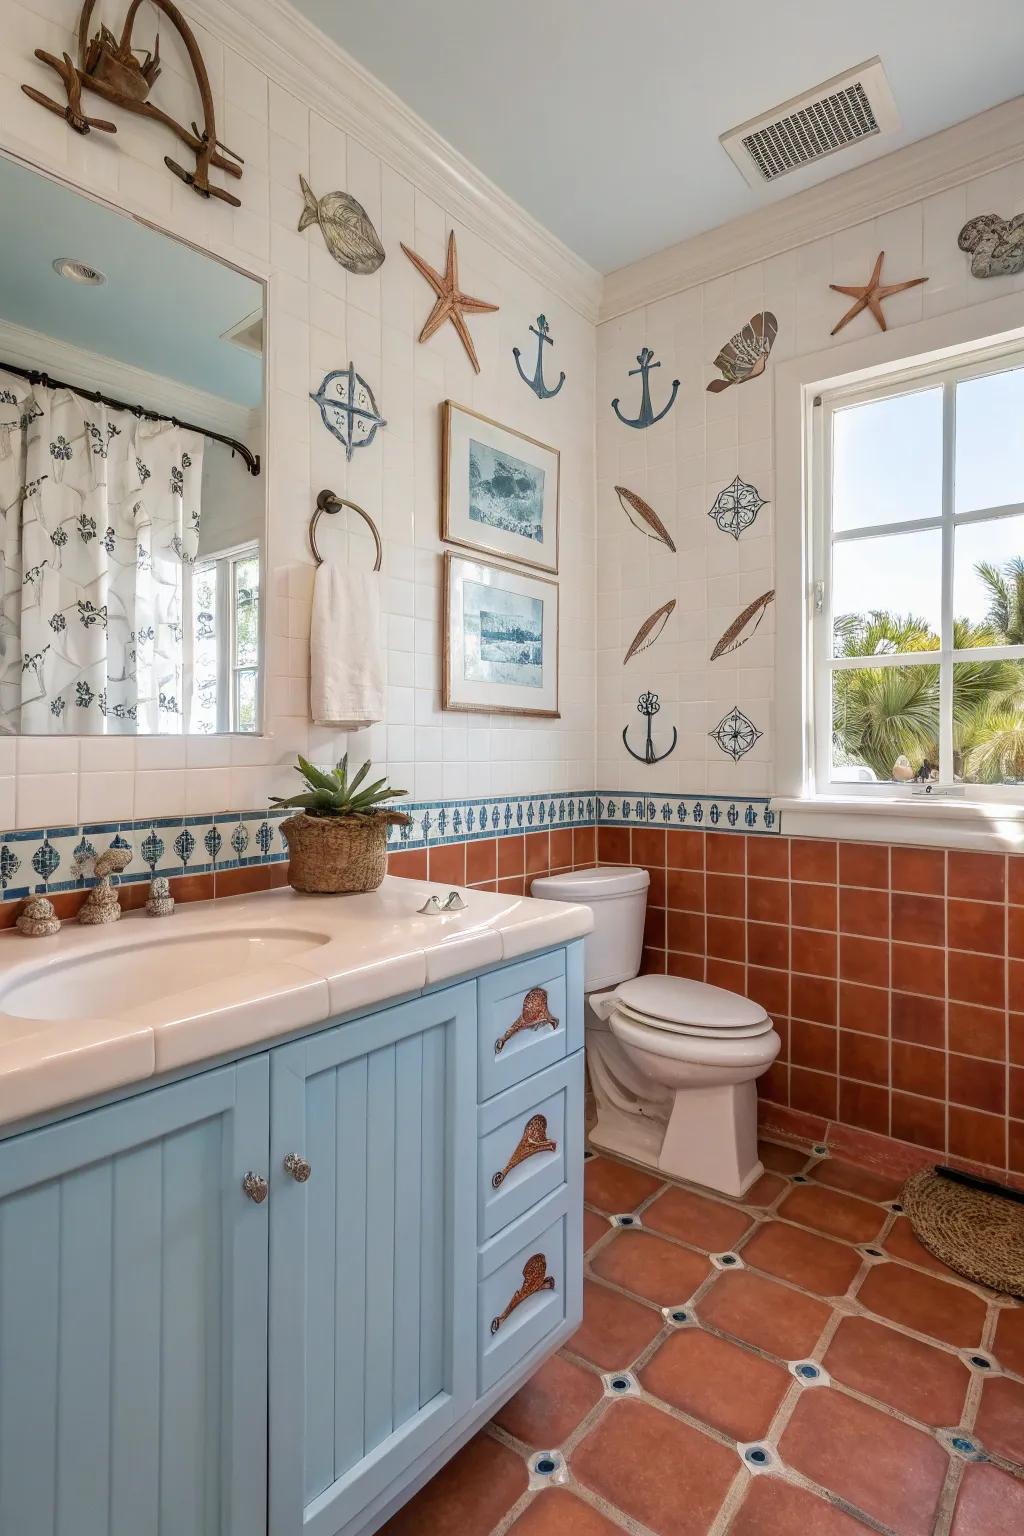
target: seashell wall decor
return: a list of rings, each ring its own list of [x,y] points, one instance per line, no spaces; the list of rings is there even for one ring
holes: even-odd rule
[[[624,487],[616,486],[615,491],[626,514],[633,526],[650,538],[658,540],[664,544],[675,554],[676,548],[674,542],[663,522],[650,505],[635,493]]]
[[[706,387],[708,392],[719,393],[734,385],[744,383],[761,375],[764,371],[778,332],[778,323],[775,315],[766,310],[754,315],[749,322],[726,343],[717,356],[714,364],[724,377],[710,381]]]
[[[973,276],[980,279],[1024,273],[1024,212],[1008,220],[994,214],[980,215],[967,222],[959,232],[958,243],[960,249],[971,255],[970,271]]]
[[[330,192],[318,199],[305,179],[300,173],[299,180],[305,203],[297,227],[300,233],[315,222],[320,228],[329,253],[342,267],[356,275],[369,275],[378,270],[385,259],[385,251],[370,218],[361,204],[349,194],[339,191]]]
[[[713,661],[740,648],[753,636],[760,624],[769,605],[776,597],[773,589],[762,594],[748,605],[725,630],[714,647],[709,659]]]

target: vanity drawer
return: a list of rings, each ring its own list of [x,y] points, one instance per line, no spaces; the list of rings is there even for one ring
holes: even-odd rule
[[[575,1150],[583,1144],[583,1060],[577,1053],[485,1103],[478,1111],[479,1150],[478,1157],[478,1233],[482,1244],[547,1196],[564,1187],[576,1166]]]
[[[486,1265],[489,1270],[480,1280],[478,1290],[479,1392],[485,1393],[571,1315],[571,1278],[567,1274],[570,1219],[564,1197],[545,1202],[543,1210],[513,1227],[480,1253],[481,1272]]]
[[[483,1101],[546,1068],[582,1046],[568,1017],[564,950],[547,955],[537,956],[484,977],[478,982],[479,1030],[479,1098]]]

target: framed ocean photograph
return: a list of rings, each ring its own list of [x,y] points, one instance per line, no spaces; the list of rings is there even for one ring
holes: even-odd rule
[[[441,538],[448,542],[554,573],[558,571],[559,503],[559,451],[450,401],[443,402],[442,416]]]
[[[443,592],[443,670],[442,703],[443,709],[558,717],[558,583],[485,561],[446,551]]]

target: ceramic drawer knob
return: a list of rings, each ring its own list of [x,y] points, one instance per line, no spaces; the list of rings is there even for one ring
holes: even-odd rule
[[[495,1053],[500,1055],[504,1048],[514,1036],[526,1029],[536,1030],[546,1025],[556,1031],[560,1021],[550,1013],[548,1002],[548,994],[545,988],[535,986],[526,993],[519,1016],[506,1031],[495,1043]]]
[[[502,1325],[518,1307],[532,1296],[542,1291],[555,1290],[555,1278],[547,1273],[546,1255],[538,1253],[529,1258],[523,1268],[523,1284],[517,1289],[502,1313],[491,1320],[490,1331],[492,1335],[497,1334]]]
[[[298,1183],[304,1183],[309,1180],[311,1173],[311,1164],[296,1153],[288,1153],[283,1160],[284,1170]]]
[[[491,1184],[494,1189],[500,1188],[508,1174],[527,1159],[541,1152],[557,1152],[557,1142],[548,1137],[547,1119],[542,1113],[531,1117],[527,1122],[517,1146],[504,1167],[492,1176]]]
[[[269,1191],[269,1185],[266,1179],[250,1170],[244,1176],[242,1182],[242,1188],[247,1197],[256,1204],[262,1204],[267,1198]]]

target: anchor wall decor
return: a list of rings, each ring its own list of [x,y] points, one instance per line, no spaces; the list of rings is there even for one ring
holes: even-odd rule
[[[553,397],[559,393],[565,381],[566,376],[563,370],[560,374],[558,382],[554,388],[548,388],[545,384],[543,376],[543,344],[554,344],[549,332],[549,325],[544,314],[539,314],[535,325],[529,328],[532,334],[538,336],[538,347],[535,371],[532,379],[524,370],[520,362],[521,354],[519,347],[513,347],[513,354],[519,375],[541,400]]]
[[[195,154],[195,170],[189,172],[166,155],[163,161],[170,171],[202,197],[215,197],[236,207],[241,203],[235,195],[210,183],[209,173],[212,166],[237,179],[242,175],[242,159],[217,139],[212,89],[198,42],[174,0],[151,0],[181,37],[194,75],[201,102],[203,121],[186,127],[146,99],[161,72],[158,35],[153,51],[138,60],[132,35],[134,23],[143,0],[130,0],[119,38],[103,24],[91,40],[88,33],[96,0],[84,0],[78,23],[78,66],[65,51],[61,59],[41,48],[35,50],[35,57],[53,69],[63,84],[67,100],[64,106],[30,85],[20,87],[29,98],[63,118],[75,132],[85,136],[93,129],[116,134],[117,125],[105,119],[88,117],[82,110],[82,90],[93,91],[108,103],[166,126]]]
[[[612,401],[612,408],[619,420],[625,425],[639,429],[648,428],[666,416],[674,404],[680,384],[679,379],[673,380],[669,399],[661,411],[655,414],[652,405],[648,375],[652,369],[660,367],[662,363],[654,361],[655,353],[645,346],[637,356],[638,368],[630,371],[628,377],[641,376],[642,390],[640,411],[637,419],[626,418],[619,409],[620,401],[618,397]]]
[[[630,755],[639,761],[652,765],[665,759],[675,750],[678,739],[677,729],[673,726],[671,743],[666,752],[656,755],[653,743],[652,724],[653,716],[660,711],[659,695],[649,691],[641,694],[638,699],[636,709],[646,720],[646,739],[643,753],[638,753],[630,747],[628,739],[628,726],[623,729],[622,736],[623,742]]]

